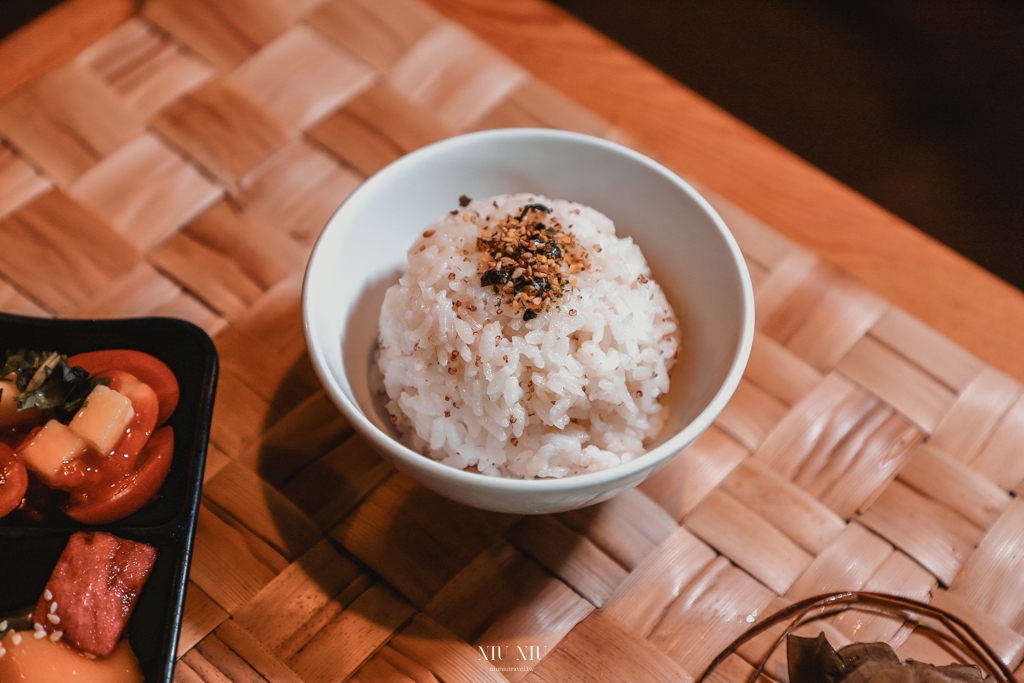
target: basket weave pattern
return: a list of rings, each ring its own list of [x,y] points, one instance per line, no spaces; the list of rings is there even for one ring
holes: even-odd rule
[[[892,592],[937,605],[969,620],[1015,670],[1024,659],[1024,477],[1024,385],[983,363],[851,278],[729,204],[708,194],[738,238],[755,282],[757,333],[748,372],[724,413],[696,443],[640,487],[596,507],[552,516],[522,518],[473,510],[437,497],[396,472],[357,437],[321,391],[306,357],[299,310],[300,279],[312,245],[328,217],[362,179],[406,152],[462,131],[525,125],[572,129],[628,143],[626,135],[537,79],[466,30],[414,0],[150,0],[136,16],[65,64],[0,101],[0,244],[0,310],[69,317],[174,316],[194,321],[216,338],[222,367],[176,680],[182,683],[255,680],[318,683],[334,681],[691,681],[748,625],[792,602],[827,590]],[[902,657],[945,663],[957,654],[903,621],[881,615],[839,615],[824,627],[836,648],[852,639],[888,641]],[[749,642],[714,674],[718,680],[744,681],[774,636]]]

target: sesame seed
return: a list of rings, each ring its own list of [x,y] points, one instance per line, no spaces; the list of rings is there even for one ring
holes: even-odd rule
[[[422,235],[424,238],[428,238],[434,235],[436,231],[432,229],[423,232]]]
[[[12,641],[14,645],[20,645],[22,640],[22,636],[18,633],[14,633],[12,636]]]
[[[33,625],[34,630],[39,631],[45,631],[45,629],[43,625],[39,623],[34,622]]]
[[[43,595],[42,596],[46,601],[50,601],[53,599],[53,595],[49,589],[44,589]]]
[[[57,625],[60,623],[60,617],[57,615],[52,613],[47,615],[47,618],[52,624]]]
[[[58,607],[58,602],[54,601],[50,603],[49,611],[51,614],[55,612],[56,611]]]
[[[6,620],[2,620],[4,621],[0,621],[0,631],[4,631],[7,630],[8,625],[8,621]]]
[[[2,647],[4,646],[0,645],[0,658],[1,658],[6,655],[6,650]]]
[[[40,640],[41,639],[46,637],[46,632],[43,630],[36,630],[33,634],[34,639]]]
[[[522,207],[519,214],[505,216],[490,230],[483,228],[477,242],[477,250],[482,256],[477,264],[482,286],[492,286],[517,313],[522,313],[525,322],[535,318],[551,304],[560,301],[568,279],[565,271],[576,273],[590,267],[585,250],[576,243],[574,235],[565,233],[563,226],[550,216],[550,209],[539,205],[530,204]]]
[[[61,639],[63,635],[63,631],[54,631],[49,638],[53,642],[57,642]]]

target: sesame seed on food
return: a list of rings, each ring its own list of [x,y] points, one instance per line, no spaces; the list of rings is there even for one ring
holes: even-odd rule
[[[525,322],[535,318],[552,304],[560,302],[564,291],[577,283],[571,276],[591,267],[586,250],[576,242],[575,236],[550,215],[553,210],[541,204],[528,204],[520,208],[520,214],[503,217],[493,226],[482,226],[476,245],[482,257],[478,263],[478,273],[482,287],[493,287],[496,294],[501,295],[504,302],[522,315]]]

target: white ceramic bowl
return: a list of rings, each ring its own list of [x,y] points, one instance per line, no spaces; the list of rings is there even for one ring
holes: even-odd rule
[[[405,156],[364,182],[333,215],[317,242],[306,271],[303,299],[305,333],[312,362],[329,395],[358,431],[397,468],[438,493],[471,506],[511,513],[546,513],[578,508],[609,498],[640,483],[700,435],[720,413],[737,386],[749,356],[754,328],[753,297],[749,274],[737,244],[720,217],[695,190],[669,170],[641,154],[608,141],[579,134],[543,129],[509,129],[470,134],[445,140]],[[476,198],[529,191],[593,206],[614,220],[619,236],[630,235],[641,248],[683,325],[683,348],[666,402],[671,413],[667,425],[641,457],[612,469],[559,479],[518,480],[494,478],[449,467],[399,444],[380,398],[369,389],[369,373],[384,293],[405,268],[407,250],[423,228],[457,205],[460,194]]]

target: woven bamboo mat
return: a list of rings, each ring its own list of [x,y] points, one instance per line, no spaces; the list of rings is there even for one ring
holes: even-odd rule
[[[141,13],[64,65],[0,102],[0,309],[24,314],[87,317],[166,315],[190,319],[216,338],[222,369],[176,681],[230,681],[690,681],[749,624],[799,598],[838,588],[886,591],[928,601],[967,617],[1014,669],[1024,660],[1024,478],[1024,388],[763,224],[711,196],[740,241],[755,281],[758,330],[748,373],[721,418],[696,443],[645,484],[597,507],[553,516],[516,518],[468,509],[426,492],[383,462],[352,430],[321,391],[306,357],[298,310],[302,271],[313,242],[330,214],[364,177],[411,149],[464,130],[523,125],[561,127],[626,141],[624,134],[541,82],[465,30],[413,0],[150,0]],[[825,625],[833,641],[886,640],[904,657],[945,663],[958,655],[905,622],[881,616],[845,616]],[[757,640],[726,661],[718,680],[744,681],[765,645]]]

